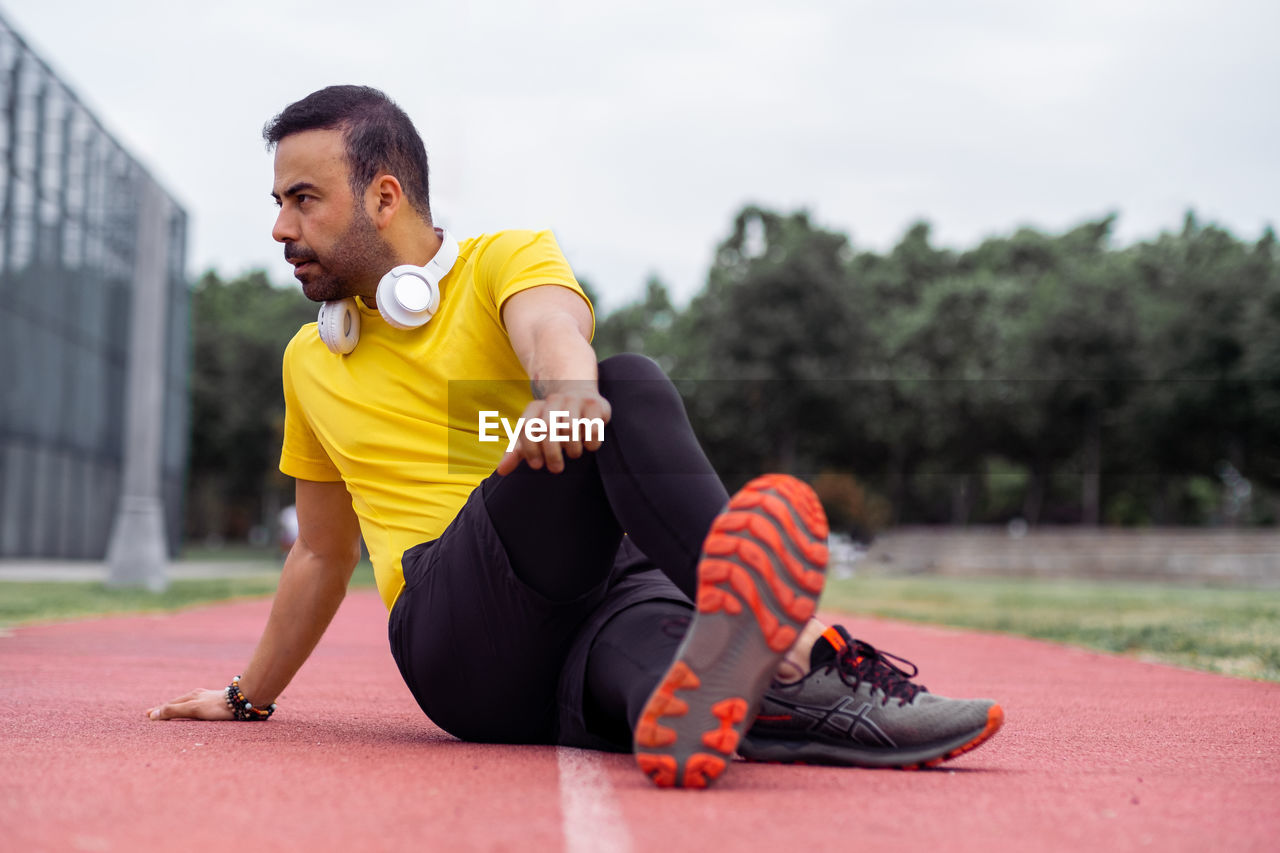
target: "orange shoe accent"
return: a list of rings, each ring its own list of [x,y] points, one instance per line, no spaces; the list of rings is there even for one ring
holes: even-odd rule
[[[741,723],[746,717],[749,705],[745,699],[733,697],[721,701],[711,706],[711,713],[720,720],[720,728],[704,733],[702,739],[704,744],[718,751],[731,756],[740,739],[740,735],[734,728],[734,723]]]
[[[677,741],[677,733],[672,729],[661,725],[646,712],[637,723],[634,735],[634,740],[642,746],[650,748],[657,748],[671,745]]]
[[[806,622],[816,613],[817,603],[814,599],[802,599],[797,601],[789,610],[790,615],[802,623]]]
[[[785,608],[794,603],[796,596],[785,584],[775,571],[773,562],[763,547],[748,539],[736,539],[736,553],[745,563],[755,570],[768,585],[781,605]],[[790,557],[780,543],[773,551],[779,557]],[[749,519],[753,522],[761,522],[758,517],[753,516]]]
[[[690,757],[686,767],[683,783],[685,787],[694,788],[705,788],[725,771],[727,764],[722,758],[702,753],[696,753]]]
[[[679,660],[671,669],[644,708],[634,733],[635,741],[642,746],[652,748],[668,746],[676,742],[678,736],[675,730],[659,723],[658,718],[666,716],[682,716],[688,713],[688,704],[673,694],[676,689],[697,689],[700,685],[700,680],[688,665]]]
[[[730,512],[716,520],[713,529],[737,532],[747,531],[770,547],[798,583],[809,592],[819,593],[824,585],[824,574],[806,568],[796,560],[784,545],[776,527],[754,512]],[[825,566],[829,556],[825,541],[814,542],[802,534],[795,525],[785,503],[772,495],[754,495],[757,504],[782,525],[793,545],[812,563]],[[732,553],[732,547],[722,542],[711,542],[709,537],[707,553],[722,554]],[[731,509],[753,509],[746,506],[735,507],[731,502]],[[735,537],[734,544],[746,541]]]
[[[703,744],[724,754],[731,756],[736,748],[741,736],[729,725],[722,726],[722,728],[707,732],[702,735]]]
[[[754,480],[747,488],[755,487],[760,489],[771,488],[784,496],[791,504],[813,538],[825,539],[829,532],[827,520],[819,499],[809,487],[792,477],[778,474],[766,474]]]
[[[735,564],[722,560],[711,559],[704,557],[698,566],[699,580],[700,585],[707,585],[724,581],[728,579]],[[717,537],[717,542],[729,541],[729,537]],[[730,552],[727,548],[726,553]]]
[[[824,574],[808,569],[798,562],[783,545],[776,529],[758,515],[751,515],[749,529],[753,535],[768,542],[781,559],[794,579],[808,591],[816,593],[820,592],[824,584]],[[792,540],[806,552],[806,558],[824,566],[829,556],[827,546],[823,543],[809,543],[805,540]]]
[[[743,722],[747,714],[748,704],[745,699],[734,697],[722,701],[711,706],[711,710],[714,716],[729,723]]]
[[[786,652],[797,636],[795,630],[781,625],[778,619],[761,598],[757,582],[748,571],[738,564],[706,557],[700,565],[700,584],[698,592],[698,611],[704,613],[724,612],[735,615],[742,611],[743,601],[752,610],[769,645],[772,650]],[[771,564],[758,546],[748,540],[731,537],[718,537],[713,533],[708,539],[730,539],[735,550],[756,568],[763,579],[780,591],[778,598],[788,615],[800,622],[806,621],[816,608],[816,602],[810,599],[799,599],[786,588],[773,572]],[[712,583],[727,580],[738,598]]]
[[[650,705],[657,716],[682,716],[688,713],[689,708],[688,704],[674,695],[659,693],[652,698]]]
[[[986,727],[977,737],[947,754],[946,756],[926,762],[927,766],[935,766],[972,750],[986,741],[1000,729],[1003,724],[1004,716],[1002,708],[997,704],[989,709]]]
[[[659,787],[674,787],[677,779],[677,763],[674,757],[663,755],[637,754],[637,762],[643,772]]]
[[[763,508],[779,522],[792,538],[802,542],[808,539],[824,540],[829,532],[826,517],[816,496],[807,486],[788,476],[773,474],[759,477],[749,483],[730,500],[730,509],[752,509]],[[807,536],[802,537],[794,519],[797,514],[807,530]],[[783,496],[787,503],[766,491],[771,490]],[[795,515],[788,509],[788,502],[795,510]]]
[[[761,507],[780,524],[791,539],[811,561],[817,562],[826,557],[827,551],[824,541],[827,534],[815,535],[808,535],[800,530],[796,525],[788,503],[775,495],[766,494]]]
[[[781,626],[767,638],[768,644],[772,650],[781,653],[785,653],[795,642],[798,635],[797,631],[789,626]]]
[[[828,627],[821,635],[825,639],[835,648],[837,655],[843,652],[847,646],[847,644],[843,637],[835,627]]]
[[[780,621],[762,600],[755,582],[747,571],[736,565],[729,581],[732,587],[744,599],[756,618],[762,633],[769,647],[775,652],[786,652],[794,643],[798,635],[796,630],[788,625],[783,625]],[[796,607],[793,600],[793,608],[802,611],[806,608]]]
[[[699,593],[698,608],[700,612],[709,613],[724,611],[731,614],[741,613],[742,607],[741,602],[721,590],[714,588],[703,588]]]
[[[678,661],[672,668],[664,681],[664,687],[668,687],[672,690],[679,689],[695,689],[701,686],[700,679],[684,661]]]
[[[730,576],[729,582],[731,587],[753,612],[766,636],[772,633],[778,627],[778,619],[762,602],[759,590],[755,580],[748,571],[739,566],[735,566]]]
[[[987,740],[999,730],[1003,724],[1004,716],[1002,708],[998,705],[993,705],[988,711],[987,723],[982,732],[970,741],[940,757],[918,764],[900,767],[904,770],[917,770],[923,767],[936,767],[947,761],[957,757],[976,748]]]
[[[704,558],[699,565],[699,584],[697,605],[699,612],[712,613],[723,611],[735,615],[742,611],[741,602],[731,596],[723,589],[714,585],[729,580],[733,572],[739,568],[736,564],[727,561],[709,558]]]

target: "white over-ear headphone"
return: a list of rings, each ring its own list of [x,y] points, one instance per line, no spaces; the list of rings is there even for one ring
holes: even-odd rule
[[[397,329],[412,329],[426,324],[438,310],[440,299],[439,283],[452,269],[458,259],[459,245],[448,231],[437,228],[436,233],[441,237],[441,245],[436,254],[426,266],[408,264],[396,266],[383,276],[376,291],[376,299],[379,312],[387,324]],[[360,334],[360,315],[353,297],[325,302],[320,308],[317,323],[318,334],[332,353],[345,355],[354,350]]]
[[[360,315],[353,297],[337,300],[326,301],[320,307],[317,320],[317,328],[320,337],[330,351],[336,354],[346,355],[354,349],[359,338],[360,326]]]

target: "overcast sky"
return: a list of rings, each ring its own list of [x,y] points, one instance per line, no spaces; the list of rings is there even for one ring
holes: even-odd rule
[[[148,166],[191,215],[189,265],[194,275],[212,266],[227,275],[262,266],[281,284],[291,280],[279,246],[272,242],[271,159],[259,138],[262,124],[290,101],[333,82],[381,87],[415,119],[432,159],[432,211],[459,236],[504,228],[553,228],[576,270],[600,290],[606,310],[639,295],[646,275],[657,272],[682,300],[702,287],[713,250],[743,203],[809,209],[819,223],[849,233],[857,247],[886,250],[915,218],[928,218],[940,243],[961,248],[1026,223],[1053,230],[1117,210],[1122,243],[1179,227],[1188,206],[1250,240],[1280,218],[1280,48],[1280,4],[1270,0],[1107,0],[1068,2],[708,2],[622,4],[583,0],[455,2],[175,2],[171,0],[0,0],[2,13],[121,141]]]

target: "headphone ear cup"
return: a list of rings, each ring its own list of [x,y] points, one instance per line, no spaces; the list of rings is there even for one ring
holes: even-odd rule
[[[319,310],[317,321],[317,329],[320,337],[330,351],[336,354],[345,355],[353,351],[359,339],[360,329],[360,314],[352,298],[328,301],[322,304]]]
[[[395,267],[382,277],[377,288],[376,299],[379,312],[389,325],[396,329],[407,330],[422,326],[430,320],[439,306],[440,294],[438,282],[434,279],[427,268],[407,264]]]

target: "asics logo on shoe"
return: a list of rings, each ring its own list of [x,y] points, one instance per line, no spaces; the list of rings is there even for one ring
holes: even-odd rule
[[[775,695],[770,697],[771,702],[790,709],[795,719],[808,721],[808,730],[812,732],[827,731],[848,739],[870,745],[893,748],[898,745],[868,716],[874,707],[872,702],[860,701],[851,696],[840,697],[833,705],[825,708],[818,706],[797,704],[781,699]],[[857,703],[857,710],[852,709]]]

